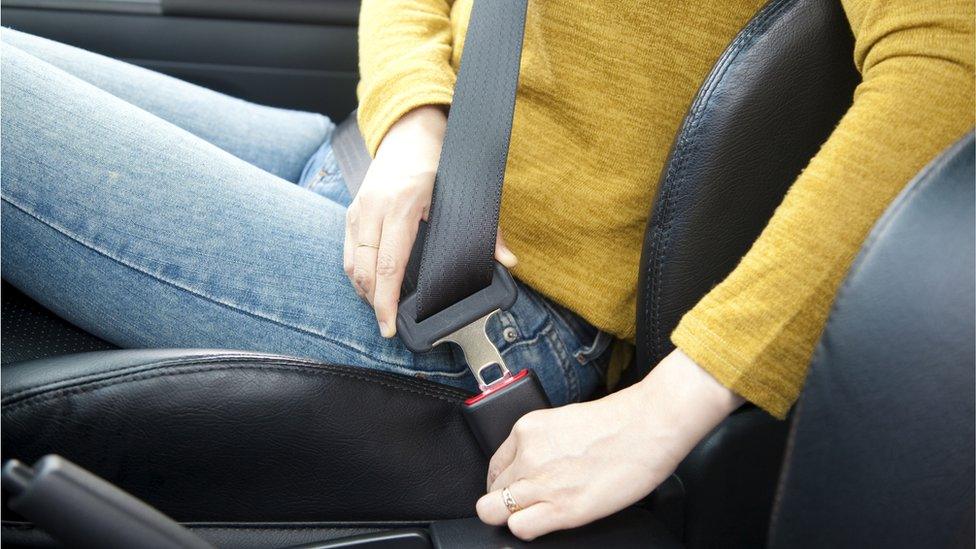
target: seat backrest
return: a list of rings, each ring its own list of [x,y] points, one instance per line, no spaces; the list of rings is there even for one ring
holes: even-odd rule
[[[754,242],[793,183],[852,103],[853,91],[860,79],[853,62],[853,37],[839,0],[771,0],[744,28],[722,54],[698,92],[673,143],[646,230],[639,276],[637,316],[637,350],[634,364],[623,373],[622,386],[637,380],[674,348],[669,337],[683,315],[731,271]],[[678,468],[681,504],[673,526],[688,547],[756,547],[764,545],[788,426],[753,408],[740,411],[719,426],[694,449]]]
[[[976,278],[974,139],[972,132],[917,175],[876,225],[838,294],[794,415],[791,438],[769,536],[772,547],[972,547],[974,543],[974,462],[976,458],[976,405],[974,401]]]
[[[672,148],[646,230],[638,291],[636,368],[629,368],[624,383],[640,378],[673,348],[669,339],[681,316],[732,270],[760,233],[789,188],[852,102],[853,90],[860,79],[853,63],[853,43],[850,28],[838,0],[772,0],[750,21],[721,56],[694,99]]]

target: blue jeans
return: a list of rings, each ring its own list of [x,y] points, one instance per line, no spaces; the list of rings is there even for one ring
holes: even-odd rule
[[[371,308],[357,297],[341,268],[345,210],[350,199],[329,143],[335,125],[321,115],[259,106],[75,48],[6,29],[2,34],[2,277],[71,323],[122,347],[210,347],[272,352],[414,376],[476,391],[476,385],[457,350],[445,345],[425,354],[412,354],[399,340],[380,337]],[[522,284],[516,304],[493,319],[489,333],[513,371],[533,367],[555,405],[584,399],[599,385],[611,337]]]

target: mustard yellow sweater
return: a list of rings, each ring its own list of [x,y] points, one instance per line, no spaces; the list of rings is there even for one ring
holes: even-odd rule
[[[692,98],[718,56],[765,0],[655,0],[531,0],[501,216],[503,234],[520,261],[514,274],[540,292],[624,340],[634,339],[637,271],[644,228],[669,147]],[[854,60],[863,77],[850,110],[795,183],[763,233],[732,274],[687,314],[671,337],[674,343],[726,386],[780,418],[796,399],[834,294],[869,229],[893,197],[928,160],[970,128],[974,123],[973,0],[842,0],[856,40]],[[360,24],[359,121],[371,153],[375,151],[389,127],[406,112],[421,105],[450,103],[472,0],[364,0]]]

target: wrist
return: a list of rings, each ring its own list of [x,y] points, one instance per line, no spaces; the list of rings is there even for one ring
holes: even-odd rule
[[[671,441],[668,445],[675,454],[675,459],[680,460],[707,434],[726,417],[743,403],[744,399],[721,384],[679,349],[670,354],[656,366],[648,376],[632,387],[644,429],[659,439],[663,437]]]
[[[426,105],[409,111],[390,127],[377,149],[376,157],[394,157],[410,166],[415,166],[418,170],[431,171],[436,170],[447,124],[446,112],[442,106]]]
[[[667,399],[675,410],[690,411],[690,409],[698,410],[701,415],[725,417],[744,403],[743,398],[720,383],[711,375],[680,349],[676,349],[667,356],[637,385],[648,399],[652,394],[656,396],[665,391],[672,396]]]

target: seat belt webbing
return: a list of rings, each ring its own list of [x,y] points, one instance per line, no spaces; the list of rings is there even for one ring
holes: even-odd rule
[[[502,189],[513,118],[528,0],[479,0],[474,3],[466,37],[436,177],[430,214],[417,275],[417,321],[422,320],[486,287],[491,283],[494,266],[494,252]]]

